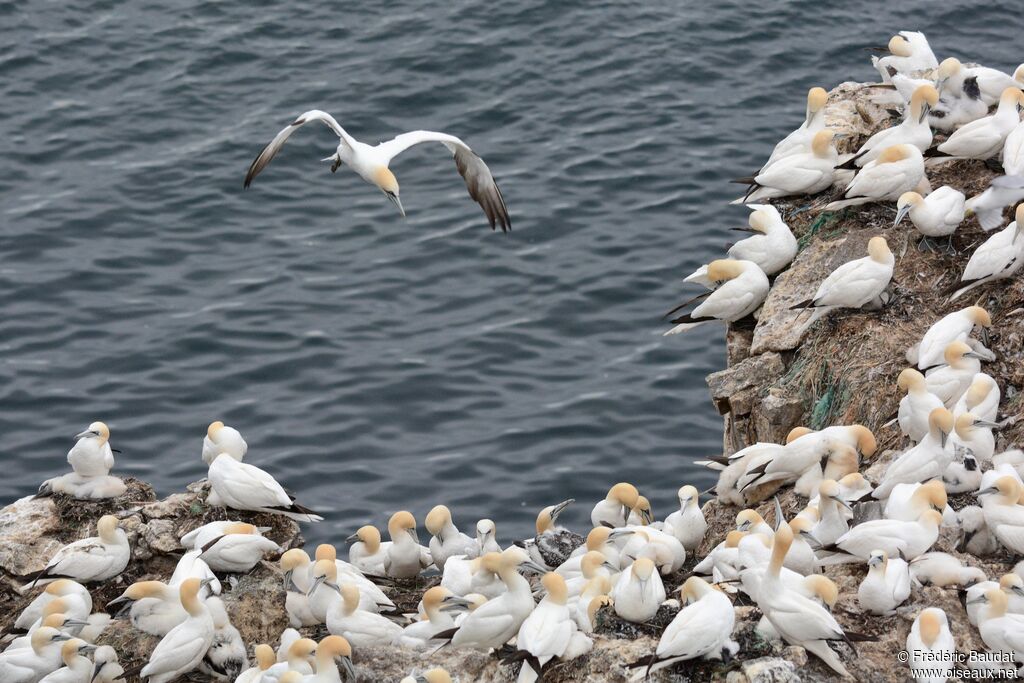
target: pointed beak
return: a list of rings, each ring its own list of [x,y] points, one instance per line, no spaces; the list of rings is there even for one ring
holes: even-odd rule
[[[978,420],[974,422],[975,426],[996,430],[1001,428],[1003,426],[998,423],[985,420]]]
[[[417,529],[415,527],[407,529],[407,530],[412,539],[419,545],[419,539]]]
[[[65,641],[69,640],[73,637],[64,633],[60,633],[52,637],[51,641]]]
[[[345,674],[346,678],[356,682],[357,679],[355,669],[350,657],[341,657],[341,667]]]
[[[78,652],[83,653],[88,653],[92,652],[96,650],[98,646],[92,644],[86,643],[78,648]]]
[[[385,193],[388,198],[399,210],[402,216],[405,218],[406,214],[403,207],[399,197],[395,193]]]
[[[106,607],[109,613],[112,609],[112,608],[117,607],[117,609],[113,616],[117,619],[123,618],[130,610],[135,601],[122,596],[107,603]]]
[[[294,570],[289,570],[284,574],[283,581],[283,587],[286,593],[291,592],[297,593],[301,593],[301,592],[293,580],[293,574]]]
[[[81,432],[74,436],[75,441],[88,437],[93,437],[98,436],[97,432],[89,430],[84,430],[86,431]]]
[[[986,601],[986,596],[982,595],[972,599],[967,600],[965,604],[975,604],[982,603]]]
[[[882,557],[878,556],[871,556],[867,562],[868,566],[876,566],[882,564]]]
[[[838,496],[832,496],[831,498],[839,505],[844,508],[848,510],[852,511],[851,506],[844,500]]]
[[[947,432],[940,430],[940,442],[941,448],[945,448],[947,444],[949,435]]]
[[[320,585],[326,582],[326,574],[315,578],[313,583],[310,588],[305,595],[309,596],[316,592],[316,591]]]
[[[985,495],[995,494],[999,493],[999,489],[995,486],[991,486],[981,490],[977,494],[977,498]]]
[[[626,537],[632,536],[635,532],[629,529],[617,529],[610,532],[608,536],[608,541],[617,540]]]
[[[345,542],[350,544],[359,541],[359,538],[357,533],[351,535],[345,539]]]
[[[67,619],[64,623],[65,626],[73,626],[84,627],[89,625],[87,621],[76,619]]]
[[[556,505],[552,511],[551,516],[553,522],[569,505],[570,505],[576,501],[573,499],[568,499]]]
[[[911,204],[907,204],[898,210],[893,224],[895,226],[899,224],[909,212],[913,206]]]

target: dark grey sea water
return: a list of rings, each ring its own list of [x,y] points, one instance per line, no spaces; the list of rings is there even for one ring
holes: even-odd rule
[[[574,495],[566,521],[582,526],[593,502],[616,480],[632,480],[651,496],[660,517],[670,511],[678,485],[710,483],[690,460],[720,451],[720,426],[702,379],[724,364],[721,326],[666,340],[658,317],[681,298],[680,278],[719,252],[746,212],[724,204],[736,191],[725,179],[753,170],[778,138],[800,122],[806,88],[873,76],[864,46],[885,43],[895,29],[923,29],[941,58],[950,54],[1011,70],[1022,59],[1018,5],[906,2],[837,9],[821,2],[432,2],[348,3],[112,2],[0,2],[0,428],[0,502],[32,492],[41,480],[63,471],[72,436],[95,418],[110,424],[120,473],[140,475],[165,495],[206,474],[198,453],[207,422],[220,418],[242,430],[250,445],[249,461],[267,469],[328,519],[307,531],[313,540],[339,539],[363,522],[381,523],[399,506],[423,515],[435,502],[447,501],[464,527],[483,515],[494,518],[504,541],[529,531],[537,508]],[[370,142],[420,127],[461,135],[486,159],[500,182],[515,224],[511,234],[491,233],[442,148],[413,149],[395,164],[408,219],[359,179],[316,161],[332,152],[335,138],[321,127],[302,129],[249,191],[241,190],[247,163],[282,126],[310,107],[330,110],[353,135]]]

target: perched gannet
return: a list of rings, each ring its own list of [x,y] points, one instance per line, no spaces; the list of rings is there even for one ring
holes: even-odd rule
[[[696,488],[686,484],[678,490],[677,495],[679,501],[680,509],[670,514],[665,521],[666,530],[676,537],[687,551],[693,552],[702,542],[707,530],[708,526],[699,503],[699,494]]]
[[[986,575],[984,571],[976,567],[964,566],[959,559],[946,553],[940,552],[930,552],[922,555],[910,562],[910,575],[917,585],[927,586],[932,585],[941,587],[956,586],[968,587],[986,579]]]
[[[549,570],[557,568],[567,560],[575,550],[585,544],[585,540],[582,536],[556,524],[558,517],[575,499],[569,499],[556,505],[544,507],[538,514],[535,525],[536,533],[534,538],[516,542],[515,545],[526,549],[532,561]]]
[[[1004,175],[993,179],[986,190],[980,194],[967,200],[965,207],[965,215],[975,215],[979,223],[984,230],[989,231],[1002,227],[1004,221],[1003,212],[1005,208],[1016,204],[1024,199],[1024,177],[1015,175]]]
[[[53,556],[47,565],[28,586],[42,585],[64,577],[83,583],[104,581],[120,574],[126,567],[129,561],[131,552],[127,536],[123,530],[119,528],[117,518],[112,515],[105,515],[97,521],[97,537],[91,537],[79,540],[64,546]]]
[[[902,122],[895,126],[883,129],[868,138],[853,157],[838,167],[844,169],[854,169],[862,167],[878,158],[884,149],[899,144],[909,144],[924,152],[931,145],[933,137],[927,118],[930,111],[938,102],[939,94],[933,85],[925,84],[917,87],[911,98]]]
[[[501,193],[487,165],[459,138],[443,133],[419,130],[401,134],[389,141],[373,146],[357,141],[346,132],[329,113],[310,109],[277,134],[252,163],[246,175],[244,186],[248,187],[256,176],[268,165],[294,131],[310,121],[321,121],[340,138],[336,153],[327,159],[332,161],[332,173],[344,163],[367,182],[379,188],[404,216],[405,212],[399,197],[399,185],[389,166],[393,158],[413,146],[427,142],[441,143],[453,154],[458,171],[465,181],[470,196],[483,208],[492,229],[500,225],[503,231],[511,230],[511,221]]]
[[[956,649],[956,643],[950,631],[945,612],[937,608],[926,608],[920,612],[913,623],[906,642],[906,650],[912,675],[916,681],[923,683],[943,683],[952,677],[955,660],[952,656]]]
[[[810,146],[816,134],[824,130],[825,126],[824,108],[827,102],[827,92],[822,87],[812,87],[807,93],[805,120],[801,125],[776,144],[769,158],[762,168],[761,173],[779,159],[795,154],[805,152]]]
[[[71,637],[50,626],[42,626],[33,632],[30,638],[30,647],[8,650],[0,654],[0,679],[5,683],[36,683],[44,676],[60,668],[63,642],[68,641]]]
[[[67,460],[76,474],[87,477],[106,476],[115,464],[112,449],[109,443],[110,431],[105,423],[98,421],[90,424],[87,429],[75,436],[76,442],[67,455]]]
[[[227,530],[242,522],[235,520],[218,520],[202,525],[183,535],[180,539],[182,547],[189,549],[201,549],[209,543],[224,535]],[[253,533],[261,534],[269,529],[269,527],[253,527]],[[249,533],[247,530],[242,533]]]
[[[180,600],[180,587],[168,585],[158,581],[143,581],[134,583],[130,586],[117,598],[107,604],[107,610],[117,609],[118,618],[127,613],[133,626],[142,632],[161,637],[188,618],[188,614]]]
[[[238,522],[225,527],[222,534],[206,542],[200,549],[200,556],[212,570],[219,572],[238,573],[246,573],[268,554],[275,554],[281,552],[281,548],[273,541],[261,535],[256,527],[250,524]]]
[[[1007,136],[1020,122],[1020,109],[1024,102],[1024,94],[1018,86],[1005,89],[1000,98],[998,110],[993,114],[967,123],[951,134],[948,139],[935,148],[944,157],[948,157],[985,160],[997,155],[1001,152]]]
[[[911,144],[895,144],[882,149],[876,159],[864,165],[844,192],[845,199],[829,203],[824,207],[823,211],[836,211],[843,208],[873,202],[896,201],[903,193],[926,186],[925,166],[921,150]]]
[[[992,325],[991,317],[985,309],[979,306],[971,306],[964,309],[948,314],[931,326],[917,346],[915,362],[920,371],[943,364],[946,350],[950,343],[957,341],[966,343],[976,325],[984,331]]]
[[[945,349],[944,358],[947,364],[928,371],[925,378],[927,390],[940,399],[947,408],[952,408],[969,387],[973,378],[980,370],[980,360],[982,356],[971,349],[969,345],[960,341],[953,341]]]
[[[902,31],[890,39],[887,49],[890,54],[883,57],[872,57],[872,64],[879,73],[885,83],[889,83],[894,74],[910,74],[936,68],[938,63],[924,34],[920,32]]]
[[[361,594],[360,607],[370,611],[393,610],[395,606],[391,599],[374,583],[363,575],[359,569],[350,563],[338,560],[336,548],[330,544],[319,544],[316,549],[314,560],[318,562],[325,560],[334,564],[338,583],[350,583],[356,586]],[[312,566],[309,570],[310,581],[314,580]],[[425,561],[429,562],[429,557]]]
[[[746,204],[758,202],[762,200],[793,195],[813,195],[830,187],[833,181],[834,169],[838,161],[838,154],[833,144],[834,134],[828,130],[820,130],[812,136],[809,147],[777,159],[755,176],[754,181],[747,195],[733,202]]]
[[[937,397],[928,392],[924,375],[912,368],[907,368],[900,373],[897,383],[898,388],[906,392],[899,405],[898,422],[902,433],[915,442],[920,442],[927,434],[929,430],[929,416],[933,410],[944,407],[943,402]]]
[[[647,526],[654,522],[653,510],[650,501],[645,496],[640,495],[635,506],[631,510],[627,520],[627,526]]]
[[[926,510],[917,521],[880,519],[864,522],[853,527],[836,542],[833,547],[822,548],[826,550],[838,549],[849,556],[854,556],[866,561],[876,549],[884,550],[888,556],[911,560],[928,551],[938,539],[939,529],[942,523],[942,513],[934,510]],[[823,565],[838,563],[829,561],[832,557],[822,561]],[[842,562],[850,560],[841,556],[836,559]]]
[[[291,628],[299,628],[305,626],[312,626],[323,622],[313,614],[309,602],[308,595],[311,586],[310,579],[311,561],[308,554],[300,548],[293,548],[284,553],[279,560],[280,566],[283,572],[283,582],[286,595],[285,606]]]
[[[734,530],[727,533],[725,540],[713,548],[704,559],[693,568],[693,573],[697,575],[711,576],[714,583],[720,583],[724,581],[735,581],[739,576],[739,558],[738,547],[741,540],[746,536],[748,532]]]
[[[994,483],[978,492],[978,496],[982,499],[982,507],[986,524],[991,532],[1005,547],[1018,554],[1024,554],[1024,506],[1019,503],[1024,490],[1019,480],[1011,476],[1000,476]]]
[[[835,308],[860,308],[870,303],[877,304],[881,302],[881,295],[888,286],[893,274],[895,259],[884,237],[876,236],[868,241],[868,256],[845,263],[832,272],[821,284],[812,298],[797,304],[793,307],[813,307],[819,310],[819,314]]]
[[[611,594],[614,603],[613,607],[618,616],[628,621],[643,623],[651,619],[657,612],[667,595],[660,575],[657,571],[653,561],[642,556],[634,562],[629,569],[621,573]]]
[[[428,514],[425,519],[425,527],[432,536],[429,543],[430,555],[435,566],[442,571],[447,558],[454,555],[464,555],[472,558],[479,554],[480,548],[476,541],[458,530],[453,521],[450,510],[445,505],[436,505]]]
[[[278,652],[278,662],[265,671],[261,683],[277,683],[286,671],[295,671],[305,675],[310,675],[314,674],[313,658],[317,649],[317,643],[311,639],[298,637],[290,641],[282,659],[281,652]],[[284,637],[282,636],[282,650],[284,647]]]
[[[434,668],[418,674],[408,676],[402,679],[400,683],[452,683],[452,678],[444,668]]]
[[[153,650],[148,663],[140,672],[140,676],[148,679],[150,683],[167,683],[176,679],[180,676],[196,669],[213,642],[215,628],[211,613],[200,600],[198,594],[201,583],[199,579],[191,578],[183,582],[179,589],[180,602],[188,614],[187,619],[168,632]]]
[[[1018,123],[1006,137],[1001,153],[1001,160],[1004,172],[1008,176],[1020,176],[1024,175],[1024,123]]]
[[[586,635],[578,633],[577,626],[566,604],[567,596],[565,581],[558,573],[550,572],[542,576],[542,584],[547,593],[537,606],[522,623],[517,634],[516,647],[532,656],[525,660],[518,679],[522,683],[537,681],[546,663],[556,658],[571,659],[589,650],[593,643]]]
[[[597,551],[589,551],[582,558],[580,562],[580,574],[566,581],[568,595],[571,601],[578,599],[587,588],[593,586],[592,581],[599,576],[609,578],[614,574],[618,574],[620,568],[609,563],[603,554]]]
[[[998,423],[984,420],[970,412],[959,414],[955,419],[955,431],[951,439],[955,449],[968,451],[981,465],[987,465],[992,462],[995,450],[995,442],[993,431],[1001,427]]]
[[[385,576],[384,563],[391,542],[382,543],[380,531],[375,526],[367,525],[362,527],[354,534],[345,540],[351,544],[349,551],[349,561],[361,571],[367,574],[378,576]]]
[[[707,265],[707,278],[713,282],[723,283],[708,293],[697,298],[707,297],[688,314],[670,320],[675,325],[665,335],[678,334],[708,322],[718,320],[733,322],[751,314],[759,308],[764,301],[770,288],[770,284],[764,272],[754,262],[729,259],[718,259]],[[670,311],[668,317],[695,300],[690,300]]]
[[[877,444],[872,432],[862,425],[843,425],[816,432],[790,434],[785,447],[778,451],[769,451],[748,462],[746,470],[737,482],[742,490],[756,484],[776,481],[786,483],[799,481],[807,472],[817,468],[816,472],[820,477],[825,475],[820,463],[823,459],[831,458],[833,453],[849,453],[855,456],[857,451],[870,456],[875,452]],[[771,533],[770,527],[766,533]]]
[[[922,484],[916,483],[903,483],[894,485],[885,503],[883,516],[888,519],[911,521],[917,520],[923,512],[930,509],[944,512],[947,505],[947,494],[943,481],[939,479],[933,479]]]
[[[496,525],[491,519],[480,519],[476,526],[476,539],[480,555],[489,552],[501,552],[502,548],[496,539]]]
[[[788,524],[782,523],[774,535],[770,561],[763,578],[757,601],[758,606],[771,625],[786,642],[803,647],[820,658],[840,675],[848,675],[846,668],[828,645],[829,640],[844,640],[848,642],[857,636],[845,632],[828,610],[818,602],[785,586],[780,576],[785,556],[793,540],[793,534]]]
[[[977,557],[983,557],[993,554],[998,551],[1000,545],[997,539],[990,532],[985,522],[984,513],[980,506],[966,506],[957,512],[960,523],[960,537],[956,548],[958,552],[971,554]]]
[[[108,475],[85,477],[74,472],[70,472],[60,476],[46,480],[40,487],[36,497],[46,497],[59,492],[80,499],[102,499],[115,498],[125,494],[127,487],[121,478]]]
[[[959,282],[946,290],[956,288],[950,300],[954,300],[963,294],[977,287],[992,281],[1009,278],[1019,272],[1024,262],[1024,204],[1019,204],[1015,211],[1015,220],[1005,228],[990,237],[974,251],[966,266]]]
[[[720,501],[731,505],[744,506],[761,500],[765,496],[755,495],[755,490],[750,489],[740,490],[739,481],[745,474],[748,468],[760,462],[773,459],[783,452],[785,446],[779,444],[758,442],[732,454],[724,464],[716,460],[696,462],[720,471],[718,481],[714,489],[714,493]],[[773,493],[780,485],[768,485],[766,495]]]
[[[1001,398],[1001,391],[995,380],[989,375],[985,373],[977,373],[972,379],[967,391],[962,395],[953,408],[953,413],[955,417],[967,412],[971,413],[980,419],[990,422],[995,422],[998,416],[998,409]]]
[[[11,652],[21,649],[31,649],[32,643],[32,637],[36,631],[43,627],[54,628],[71,637],[75,636],[85,625],[85,621],[69,617],[61,612],[63,605],[63,600],[55,600],[48,605],[41,620],[28,629],[27,633],[11,641],[4,650],[4,652]]]
[[[390,609],[394,605],[385,595],[382,600],[386,605],[377,604],[383,593],[375,585],[370,588],[353,582],[351,576],[340,576],[337,563],[333,560],[322,557],[314,562],[309,571],[309,588],[307,594],[307,605],[312,615],[320,623],[326,623],[326,619],[331,606],[338,601],[338,593],[342,584],[353,586],[359,595],[359,608],[376,614],[383,607]]]
[[[93,655],[94,670],[91,683],[114,683],[123,679],[124,670],[119,661],[118,656],[114,648],[108,645],[98,646]],[[245,683],[240,678],[238,683]]]
[[[221,591],[221,584],[207,564],[200,556],[200,550],[191,550],[184,553],[179,560],[171,577],[167,583],[172,586],[179,586],[186,578],[198,578],[204,582],[200,592],[200,597],[204,599],[210,595],[219,595]]]
[[[848,503],[842,499],[840,486],[835,480],[827,479],[819,483],[818,504],[819,520],[807,529],[807,533],[814,542],[821,546],[830,545],[836,541],[849,530],[849,523],[847,517],[844,513],[849,507]],[[810,524],[810,520],[802,520],[798,528],[797,521],[793,520],[790,528],[795,532],[800,533],[805,524]],[[787,555],[787,560],[792,550]]]
[[[208,467],[216,457],[222,453],[226,453],[238,461],[242,461],[247,452],[247,444],[238,430],[226,425],[220,421],[214,421],[208,427],[207,433],[204,438],[202,450],[202,459]]]
[[[767,275],[776,274],[790,264],[795,257],[798,250],[797,240],[781,217],[777,209],[769,204],[753,204],[749,206],[753,211],[748,218],[749,228],[731,228],[734,230],[754,233],[752,237],[741,240],[730,246],[727,253],[730,259],[752,261]],[[714,283],[707,276],[707,265],[703,265],[683,280],[687,282],[695,282],[711,289]]]
[[[339,666],[345,673],[345,680],[357,681],[357,676],[352,661],[352,648],[350,643],[343,637],[335,635],[328,635],[317,644],[315,662],[315,673],[311,676],[302,677],[302,683],[341,683],[343,679],[339,673]]]
[[[628,483],[618,483],[611,488],[605,498],[597,503],[594,507],[591,514],[591,522],[594,527],[614,527],[623,526],[627,521],[630,510],[636,505],[639,495],[636,487]]]
[[[978,629],[983,641],[991,650],[1012,653],[1014,661],[1018,663],[1024,662],[1024,614],[1007,613],[1008,595],[1000,588],[992,588],[976,599],[984,605],[978,616]]]
[[[226,453],[221,453],[213,459],[209,467],[208,476],[211,487],[206,503],[215,506],[222,506],[240,510],[248,510],[283,515],[297,521],[322,521],[322,517],[295,502],[278,482],[267,472],[250,464],[241,462]]]
[[[38,626],[48,605],[57,600],[62,599],[62,610],[71,610],[73,614],[91,614],[93,602],[88,590],[78,582],[68,579],[58,579],[49,584],[45,588],[20,614],[7,632],[13,634],[20,634],[25,633],[34,626]]]
[[[622,549],[620,557],[620,566],[625,558],[647,557],[653,561],[664,577],[679,570],[685,562],[686,556],[686,550],[678,539],[670,533],[651,526],[628,526],[612,531],[609,538],[615,541],[624,536],[629,537]]]
[[[343,636],[355,647],[367,647],[379,645],[389,645],[396,642],[403,634],[403,628],[382,615],[359,609],[360,594],[357,588],[350,584],[343,584],[340,588],[341,600],[334,600],[327,609],[326,624],[331,634]]]
[[[420,571],[431,565],[430,553],[428,549],[420,545],[415,520],[412,514],[406,511],[400,511],[393,514],[388,523],[388,531],[391,538],[391,544],[386,551],[384,563],[385,575],[394,578],[411,578],[419,575]]]
[[[889,558],[883,550],[873,550],[867,560],[868,572],[858,588],[858,601],[862,609],[870,614],[881,615],[889,615],[894,613],[897,607],[909,598],[911,591],[911,578],[907,562],[899,558]]]
[[[217,597],[210,597],[204,602],[210,613],[214,627],[214,635],[210,646],[199,665],[198,670],[216,680],[233,682],[242,671],[247,663],[247,653],[246,646],[238,630],[231,622],[223,602]]]
[[[245,670],[235,679],[235,683],[260,683],[263,673],[276,663],[276,656],[274,650],[268,644],[262,643],[255,646],[254,653],[256,665]]]
[[[573,552],[572,556],[554,570],[568,580],[579,577],[582,573],[582,563],[585,556],[591,552],[599,552],[610,564],[616,568],[620,566],[620,551],[611,535],[613,531],[610,527],[594,527],[588,534],[584,545]]]
[[[514,546],[502,552],[498,557],[494,569],[507,588],[506,592],[488,601],[470,613],[454,633],[444,632],[438,635],[439,640],[450,639],[452,647],[488,650],[500,647],[517,634],[522,624],[535,607],[529,582],[517,572],[521,564],[528,567],[532,564],[526,552]]]
[[[903,452],[899,457],[888,466],[879,484],[871,494],[875,499],[882,500],[888,498],[895,486],[906,483],[915,483],[941,477],[952,460],[953,456],[952,444],[947,440],[954,427],[952,414],[944,408],[936,408],[929,415],[929,431],[919,443]]]
[[[942,237],[952,238],[952,234],[964,219],[965,194],[949,186],[943,186],[924,197],[916,192],[906,192],[897,199],[897,213],[894,226],[899,224],[907,214],[918,232],[923,236],[918,246],[922,248],[930,246],[929,238]]]
[[[434,586],[423,593],[422,602],[424,618],[410,624],[405,627],[397,643],[402,646],[420,649],[431,646],[430,640],[439,632],[455,627],[454,616],[448,611],[442,609],[445,599],[454,595],[451,591],[441,586]]]

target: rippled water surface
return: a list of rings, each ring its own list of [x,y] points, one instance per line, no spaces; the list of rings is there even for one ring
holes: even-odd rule
[[[328,517],[307,536],[335,540],[367,520],[380,524],[399,506],[423,515],[435,502],[447,501],[465,527],[482,515],[496,519],[503,539],[528,532],[537,508],[574,495],[566,521],[581,526],[592,504],[616,479],[634,480],[666,515],[679,484],[711,482],[690,460],[720,451],[720,427],[702,378],[725,364],[721,327],[709,326],[683,337],[663,338],[659,315],[681,298],[680,277],[718,253],[746,212],[724,203],[737,192],[725,179],[752,171],[778,138],[800,122],[807,87],[872,77],[865,45],[884,44],[894,29],[923,28],[940,58],[952,53],[1012,70],[1020,60],[1018,10],[989,3],[980,10],[918,2],[835,10],[822,3],[389,2],[379,11],[373,3],[88,2],[0,4],[0,212],[0,412],[1,502],[33,491],[42,479],[63,471],[71,436],[95,418],[109,422],[121,472],[144,477],[164,495],[206,474],[198,450],[207,423],[219,418],[243,430],[250,457]],[[323,127],[303,129],[248,191],[241,190],[246,165],[277,130],[310,107],[328,110],[355,136],[371,143],[414,128],[441,129],[463,137],[488,161],[501,185],[515,224],[511,234],[491,233],[442,148],[414,148],[395,163],[408,219],[355,176],[316,161],[332,152],[335,138]]]

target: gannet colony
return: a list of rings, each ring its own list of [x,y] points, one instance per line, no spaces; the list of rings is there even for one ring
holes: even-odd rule
[[[112,430],[98,420],[79,433],[62,466],[31,495],[0,510],[1,683],[97,683],[201,680],[275,683],[506,681],[753,681],[1013,679],[1024,672],[1024,452],[1019,450],[1024,293],[1018,274],[1024,262],[1024,64],[1011,73],[950,58],[938,62],[923,33],[902,31],[874,61],[881,82],[809,89],[804,122],[777,144],[763,167],[739,179],[738,203],[749,205],[748,236],[684,280],[705,290],[669,312],[672,336],[717,320],[727,322],[729,368],[708,378],[714,403],[726,418],[724,453],[701,461],[719,477],[708,492],[679,480],[678,501],[650,501],[630,482],[609,482],[605,499],[555,502],[538,511],[534,537],[511,539],[490,519],[466,520],[439,500],[431,510],[395,511],[384,530],[366,525],[334,543],[305,549],[297,526],[323,519],[260,467],[260,447],[250,451],[239,426],[214,421],[195,435],[195,450],[209,467],[207,479],[159,501],[146,483],[116,476]],[[372,148],[352,138],[329,114],[313,109],[282,130],[254,161],[244,181],[247,187],[300,126],[321,121],[340,138],[331,170],[347,165],[402,210],[390,159],[414,144],[445,144],[492,228],[512,225],[489,167],[457,137],[418,130]],[[591,508],[590,528],[566,529],[558,519],[569,504]]]

